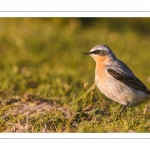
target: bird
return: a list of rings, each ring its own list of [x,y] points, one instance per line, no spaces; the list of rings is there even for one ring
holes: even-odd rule
[[[131,106],[136,103],[141,101],[146,98],[150,98],[150,92],[144,84],[140,81],[126,64],[117,58],[110,48],[107,46],[102,44],[94,47],[88,52],[84,52],[83,54],[91,56],[95,61],[96,62],[95,75],[95,83],[97,87],[104,95],[110,99],[123,105],[120,115],[125,111],[128,106]]]

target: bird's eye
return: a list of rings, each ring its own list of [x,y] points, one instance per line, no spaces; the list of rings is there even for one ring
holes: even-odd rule
[[[94,54],[99,54],[101,52],[98,50],[93,51]]]
[[[103,56],[107,55],[107,51],[105,50],[96,50],[90,53],[94,54],[98,55],[97,54],[101,56]]]

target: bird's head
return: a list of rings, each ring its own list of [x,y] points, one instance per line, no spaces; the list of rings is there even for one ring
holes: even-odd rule
[[[98,60],[115,58],[115,56],[109,47],[105,45],[98,45],[94,47],[88,52],[85,52],[82,54],[89,55],[92,57],[93,57],[93,58],[97,63]]]

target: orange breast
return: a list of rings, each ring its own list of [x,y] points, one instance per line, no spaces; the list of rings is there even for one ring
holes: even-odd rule
[[[108,75],[106,69],[105,71],[106,64],[107,66],[109,59],[108,61],[108,57],[102,57],[101,59],[97,60],[96,64],[95,75],[97,76],[98,80],[98,81],[100,84],[104,83],[107,79]]]

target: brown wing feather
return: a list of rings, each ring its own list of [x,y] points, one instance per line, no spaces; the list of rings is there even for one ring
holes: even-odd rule
[[[127,85],[136,89],[144,92],[148,94],[150,94],[150,92],[147,88],[138,78],[124,75],[121,74],[112,69],[107,69],[107,72],[116,79],[122,82]]]

